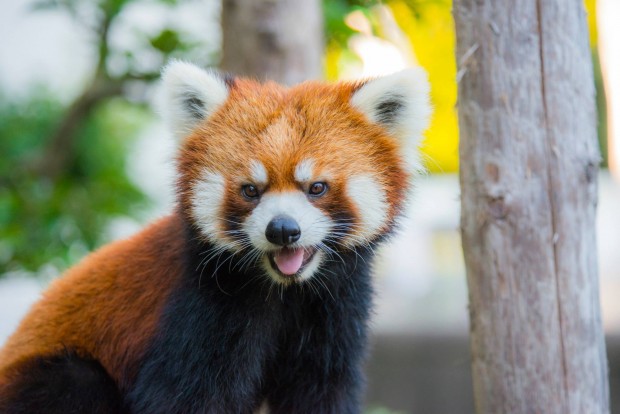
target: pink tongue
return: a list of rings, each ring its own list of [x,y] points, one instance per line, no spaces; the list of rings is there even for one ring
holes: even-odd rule
[[[278,268],[283,274],[288,275],[292,275],[298,272],[302,265],[304,256],[304,252],[303,249],[298,249],[294,250],[292,249],[284,248],[277,252],[274,257],[274,260]]]

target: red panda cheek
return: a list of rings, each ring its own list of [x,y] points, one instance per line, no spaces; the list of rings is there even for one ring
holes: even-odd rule
[[[189,193],[189,200],[192,218],[194,223],[205,237],[212,242],[217,242],[223,239],[222,228],[220,221],[222,213],[222,206],[224,202],[227,188],[225,178],[219,173],[209,170],[205,170],[190,184]]]
[[[360,238],[369,241],[379,235],[386,227],[388,223],[389,213],[390,207],[387,198],[387,193],[379,181],[369,174],[361,174],[352,177],[347,181],[346,188],[346,193],[357,211],[358,223],[354,232],[356,239]]]
[[[332,222],[336,233],[334,236],[343,236],[351,233],[355,225],[355,221],[357,220],[355,208],[350,201],[344,192],[342,192],[338,186],[331,184],[325,196],[318,198],[309,198],[313,206],[322,211]]]

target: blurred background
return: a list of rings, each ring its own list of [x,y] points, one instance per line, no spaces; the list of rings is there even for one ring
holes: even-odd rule
[[[31,304],[50,281],[94,249],[113,240],[131,235],[150,221],[169,212],[174,204],[172,188],[174,145],[154,106],[160,69],[171,57],[292,84],[305,78],[350,79],[388,74],[418,64],[429,72],[434,115],[422,148],[429,174],[418,180],[415,199],[401,234],[385,247],[376,265],[377,293],[367,399],[368,413],[457,413],[474,412],[469,363],[467,289],[459,235],[458,130],[455,105],[457,86],[454,31],[450,0],[323,0],[272,1],[210,0],[1,0],[0,5],[0,177],[0,344],[6,339]],[[598,242],[601,298],[610,365],[612,412],[620,412],[620,185],[620,27],[620,3],[616,0],[586,0],[599,112],[599,140],[603,159],[599,182]]]

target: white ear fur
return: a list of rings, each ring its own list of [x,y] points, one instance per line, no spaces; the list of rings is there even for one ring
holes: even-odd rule
[[[426,73],[421,67],[407,69],[381,78],[370,80],[355,92],[351,99],[351,104],[367,116],[370,121],[384,126],[390,133],[403,142],[405,151],[405,156],[412,169],[422,169],[418,153],[418,147],[422,139],[422,134],[428,126],[431,113],[431,106],[429,100],[430,87]]]
[[[198,123],[208,118],[221,105],[226,101],[229,91],[225,81],[217,72],[204,70],[192,64],[180,61],[173,61],[164,68],[162,75],[164,100],[163,109],[176,139],[180,141],[193,130]]]

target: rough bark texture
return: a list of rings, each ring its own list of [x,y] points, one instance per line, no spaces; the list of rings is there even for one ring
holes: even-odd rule
[[[609,396],[606,355],[600,315],[595,229],[599,154],[597,145],[593,77],[585,16],[581,0],[455,0],[453,11],[456,23],[459,72],[460,173],[462,197],[462,234],[470,298],[472,366],[477,413],[609,413]]]
[[[290,85],[309,79],[321,78],[321,61],[323,49],[323,24],[320,0],[223,0],[222,15],[223,43],[223,56],[221,64],[222,69],[235,74],[254,77],[263,80],[267,79]]]

